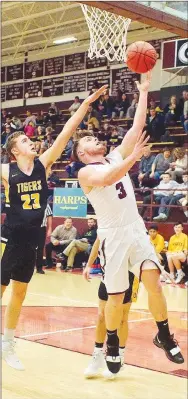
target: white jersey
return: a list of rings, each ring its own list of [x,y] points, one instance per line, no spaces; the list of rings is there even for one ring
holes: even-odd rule
[[[133,188],[128,172],[122,179],[115,183],[110,186],[102,187],[95,187],[87,194],[86,194],[89,200],[95,211],[97,219],[99,229],[105,229],[126,226],[133,223],[140,218],[137,207],[136,200]],[[116,165],[122,163],[122,157],[119,151],[116,149],[106,156],[106,160],[109,161],[109,164],[91,164],[96,169],[96,173],[101,170],[108,169],[113,165]]]

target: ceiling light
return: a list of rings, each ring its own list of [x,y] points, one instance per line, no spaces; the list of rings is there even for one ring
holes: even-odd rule
[[[63,44],[72,42],[77,41],[77,37],[76,39],[73,35],[72,37],[67,37],[59,39],[54,40],[53,43],[56,44]]]

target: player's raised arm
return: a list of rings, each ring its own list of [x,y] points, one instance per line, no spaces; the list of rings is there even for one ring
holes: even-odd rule
[[[87,187],[102,187],[109,186],[113,184],[123,178],[128,171],[129,171],[136,161],[142,157],[143,153],[144,147],[149,139],[149,137],[145,138],[146,132],[142,133],[144,134],[140,134],[135,145],[132,153],[127,158],[122,161],[122,163],[115,166],[104,164],[101,170],[96,171],[95,167],[91,165],[86,166],[86,167],[81,169],[78,174],[79,182],[83,189]]]
[[[108,86],[104,85],[98,90],[94,93],[85,99],[79,108],[75,113],[67,122],[64,127],[62,131],[58,136],[52,146],[39,157],[40,160],[44,166],[45,167],[47,167],[53,163],[60,157],[68,142],[71,137],[83,119],[88,109],[89,105],[97,99],[106,90]]]
[[[121,154],[123,158],[125,158],[130,155],[133,150],[134,147],[137,140],[138,135],[143,129],[145,125],[147,108],[147,103],[149,86],[151,81],[151,72],[152,71],[148,72],[146,76],[146,80],[141,84],[137,82],[136,81],[137,87],[140,93],[139,100],[134,119],[133,124],[131,128],[127,133],[118,149]]]

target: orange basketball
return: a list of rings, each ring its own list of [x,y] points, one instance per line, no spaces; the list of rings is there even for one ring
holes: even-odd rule
[[[140,73],[145,73],[150,70],[154,67],[157,60],[158,56],[156,51],[152,45],[146,42],[142,41],[138,41],[128,46],[126,53],[126,59],[125,61],[129,69],[135,72]]]

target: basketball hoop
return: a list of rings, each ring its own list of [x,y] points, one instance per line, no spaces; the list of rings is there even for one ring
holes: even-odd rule
[[[125,61],[126,43],[126,38],[128,29],[131,19],[122,17],[122,16],[110,13],[104,10],[99,9],[94,7],[81,4],[81,7],[83,12],[89,29],[90,35],[90,46],[88,52],[88,56],[90,59],[95,58],[100,58],[105,56],[109,61]]]

